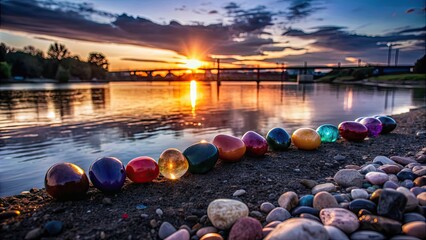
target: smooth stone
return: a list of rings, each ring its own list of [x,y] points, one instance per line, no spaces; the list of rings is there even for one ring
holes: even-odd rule
[[[261,219],[263,216],[261,212],[257,211],[252,211],[249,213],[249,217],[250,216],[257,219]]]
[[[300,206],[293,209],[292,214],[292,216],[298,216],[304,213],[307,213],[315,216],[319,216],[319,210],[316,209],[312,207],[304,206]]]
[[[402,181],[400,184],[401,187],[406,187],[404,188],[411,189],[413,186],[414,188],[414,182],[411,180],[407,180],[409,179]]]
[[[321,138],[319,134],[313,129],[309,128],[300,128],[293,132],[293,133],[291,137],[291,140],[295,146],[299,149],[304,150],[314,150],[318,148],[321,144]]]
[[[299,200],[299,201],[298,205],[301,206],[305,206],[312,207],[313,205],[313,203],[314,195],[309,194],[309,195],[302,196]]]
[[[357,231],[351,234],[350,237],[351,240],[385,240],[386,238],[384,235],[378,232],[366,230],[360,230],[362,231]]]
[[[334,196],[327,192],[323,191],[316,194],[313,201],[313,208],[320,210],[326,208],[334,208],[339,206]]]
[[[346,157],[342,155],[339,154],[333,157],[333,159],[337,161],[342,161],[346,159]]]
[[[401,193],[404,194],[407,199],[407,202],[405,206],[405,211],[411,211],[415,209],[419,204],[419,202],[415,195],[408,189],[404,187],[398,187],[396,190]]]
[[[426,223],[421,221],[415,221],[403,225],[402,228],[403,233],[410,236],[416,237],[420,239],[426,239]]]
[[[377,205],[377,213],[378,215],[386,217],[400,221],[402,220],[404,209],[405,211],[405,206],[407,202],[407,199],[404,194],[395,190],[391,189],[382,189],[380,194]]]
[[[369,200],[363,199],[356,199],[349,203],[349,210],[350,210],[355,213],[358,213],[361,209],[365,209],[371,212],[375,212],[376,210],[376,204],[373,202]]]
[[[423,192],[426,192],[426,187],[414,187],[410,189],[411,192],[416,196],[417,196]]]
[[[325,184],[320,184],[315,186],[315,187],[311,188],[313,189],[311,190],[313,195],[317,194],[317,193],[322,191],[331,192],[335,192],[336,190],[336,186],[334,184],[330,183],[323,183]]]
[[[354,199],[367,199],[369,198],[369,194],[365,190],[361,189],[354,189],[352,190],[351,191],[351,198]]]
[[[219,153],[219,158],[224,161],[227,162],[235,162],[241,160],[241,159],[244,155],[246,151],[246,147],[243,141],[240,139],[236,137],[228,135],[222,134],[218,134],[220,135],[215,136],[212,142],[218,149]]]
[[[388,218],[372,215],[364,215],[359,218],[360,225],[360,229],[369,230],[371,230],[383,233],[386,235],[393,235],[401,233],[402,229],[400,228],[402,227],[401,223],[395,220]]]
[[[419,166],[418,168],[414,167],[413,169],[413,173],[418,176],[425,176],[426,174],[426,166]]]
[[[126,174],[128,178],[132,181],[136,183],[143,183],[150,182],[157,178],[159,175],[159,167],[157,163],[153,158],[146,156],[142,156],[132,159],[126,166]]]
[[[335,174],[333,178],[335,182],[339,185],[343,187],[353,187],[351,186],[361,187],[363,182],[364,176],[357,171],[358,170],[348,169],[341,169]]]
[[[84,197],[86,193],[89,188],[89,181],[83,169],[74,164],[70,163],[59,163],[50,167],[47,172],[45,176],[45,187],[48,194],[54,198],[60,200],[71,200],[80,199]]]
[[[5,211],[0,213],[0,220],[8,219],[14,217],[18,216],[20,215],[20,211],[18,210],[8,210],[10,211]]]
[[[396,173],[396,175],[400,181],[407,180],[413,180],[418,176],[414,174],[411,170],[406,168],[406,169],[401,170],[397,175]]]
[[[200,238],[202,239],[199,240],[223,240],[223,238],[220,234],[216,233],[209,233],[207,234]]]
[[[188,230],[184,229],[181,229],[177,231],[171,235],[164,239],[167,240],[189,240],[190,238],[190,232],[189,234]]]
[[[189,165],[189,164],[187,160],[183,154],[177,149],[173,148],[169,148],[169,149],[164,150],[161,154],[158,161],[159,171],[164,177],[171,180],[175,180],[178,179],[184,175],[188,171]]]
[[[365,177],[369,182],[375,185],[383,185],[387,180],[388,182],[389,178],[387,174],[378,172],[370,172],[366,174]]]
[[[351,199],[349,195],[347,194],[336,194],[332,196],[335,198],[338,203],[349,202],[351,201]]]
[[[406,223],[404,224],[411,222],[417,221],[421,221],[425,222],[426,220],[426,218],[422,215],[418,213],[405,213],[403,216],[403,223]]]
[[[321,222],[321,219],[320,221],[319,217],[316,216],[308,213],[303,213],[298,217],[303,218],[305,218],[317,221],[317,222]]]
[[[390,159],[397,163],[398,163],[405,166],[406,165],[410,164],[411,163],[416,163],[418,162],[414,159],[410,157],[393,156],[391,156]]]
[[[339,137],[339,132],[337,127],[331,124],[323,124],[316,129],[316,131],[319,135],[321,139],[321,142],[335,142]]]
[[[284,193],[279,197],[278,202],[279,206],[284,208],[289,211],[290,211],[295,207],[298,205],[298,195],[294,192],[290,191]]]
[[[265,240],[278,240],[293,239],[316,240],[328,240],[329,237],[327,232],[323,225],[315,221],[309,219],[299,218],[292,218],[280,224],[271,232],[266,236]]]
[[[426,177],[424,176],[420,176],[422,177],[418,177],[413,181],[415,185],[416,186],[420,187],[422,186],[426,186]]]
[[[389,177],[389,181],[391,181],[395,183],[399,184],[399,181],[396,175],[394,174],[389,174],[388,177]]]
[[[368,133],[368,129],[362,124],[357,122],[351,121],[346,121],[341,123],[340,123],[338,127],[340,136],[346,140],[348,141],[361,142],[367,137]]]
[[[203,174],[208,172],[213,169],[216,163],[219,158],[219,152],[216,146],[210,143],[204,142],[200,142],[202,143],[197,143],[190,146],[183,151],[183,154],[188,161],[189,165],[188,171],[192,173],[199,174]]]
[[[317,185],[319,184],[316,181],[308,179],[301,179],[300,182],[301,184],[310,189],[311,189]]]
[[[390,181],[386,181],[383,186],[383,188],[387,188],[396,189],[400,186],[394,182]]]
[[[397,126],[397,125],[396,121],[392,118],[388,116],[378,116],[377,119],[381,121],[382,125],[382,129],[381,134],[387,134],[393,131]]]
[[[207,234],[212,233],[217,233],[218,231],[215,227],[209,226],[201,228],[196,232],[196,234],[197,236],[201,238],[202,237]]]
[[[43,227],[48,236],[56,236],[60,234],[62,232],[64,223],[60,221],[50,221],[43,225],[45,226]]]
[[[262,212],[267,213],[268,213],[274,209],[275,207],[272,203],[268,202],[265,202],[261,204],[260,209]]]
[[[158,236],[162,239],[164,239],[168,237],[177,231],[175,227],[171,224],[168,222],[163,222],[160,226],[158,233]]]
[[[259,134],[253,131],[248,131],[243,135],[241,139],[244,143],[246,147],[246,153],[251,156],[257,157],[261,157],[262,156],[267,152],[268,148],[268,144],[265,138]]]
[[[261,239],[263,235],[262,232],[262,227],[261,223],[257,220],[253,218],[249,217],[245,217],[238,219],[233,225],[228,236],[228,240],[252,240]]]
[[[327,231],[329,236],[329,240],[349,240],[349,239],[345,233],[336,227],[332,226],[324,226],[326,230]]]
[[[361,174],[366,174],[370,172],[376,172],[377,170],[378,169],[374,166],[376,165],[370,164],[367,165],[362,167],[359,171]]]
[[[285,208],[279,207],[275,207],[266,217],[266,222],[269,223],[275,221],[284,221],[290,218],[291,216],[291,215]]]
[[[382,125],[381,121],[375,118],[370,117],[366,117],[361,120],[360,123],[366,126],[368,130],[368,136],[371,137],[377,137],[382,131],[383,126]]]
[[[112,157],[104,157],[98,159],[93,163],[91,165],[89,169],[89,177],[94,187],[98,189],[103,192],[108,192],[110,193],[120,191],[124,183],[126,178],[126,174],[125,167],[119,159]]]
[[[248,206],[239,201],[230,199],[216,199],[210,203],[207,210],[207,214],[210,221],[216,228],[221,229],[229,229],[239,218],[248,216],[249,212]]]
[[[395,165],[397,163],[385,156],[379,156],[381,155],[377,156],[373,159],[373,163],[376,164],[383,165],[387,164],[391,164]]]
[[[379,167],[378,169],[383,171],[387,174],[396,174],[402,169],[399,166],[391,164],[386,164],[384,165]]]
[[[233,194],[234,197],[238,197],[243,195],[247,193],[246,192],[244,189],[238,189],[240,190],[236,190]]]
[[[36,228],[31,230],[26,234],[24,239],[27,240],[33,240],[40,239],[44,232],[43,229],[40,228]]]
[[[359,226],[358,219],[356,215],[348,210],[341,208],[325,208],[320,211],[320,218],[324,225],[329,225],[334,226],[346,233],[349,234],[355,231]]]
[[[278,151],[282,151],[286,150],[290,147],[291,143],[291,138],[287,131],[282,128],[273,128],[267,133],[266,138],[267,141],[269,146],[272,150]]]
[[[421,192],[423,193],[418,194],[416,198],[417,198],[418,201],[421,206],[426,206],[426,192]]]
[[[281,223],[283,222],[281,221],[274,221],[272,222],[271,222],[265,225],[265,228],[274,228],[280,224]]]

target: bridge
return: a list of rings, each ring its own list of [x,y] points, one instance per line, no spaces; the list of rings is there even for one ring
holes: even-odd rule
[[[220,67],[219,63],[216,67],[203,67],[195,69],[183,68],[163,68],[143,69],[116,71],[112,71],[108,73],[110,78],[117,79],[126,78],[126,80],[147,81],[153,81],[153,73],[158,72],[168,72],[168,74],[175,72],[191,71],[191,73],[199,70],[211,73],[212,71],[216,71],[216,76],[214,80],[219,83],[227,80],[221,79],[221,75],[227,72],[238,73],[256,73],[256,77],[254,80],[259,83],[261,80],[261,71],[270,74],[274,73],[279,75],[279,79],[275,81],[287,81],[288,71],[294,71],[298,73],[298,75],[307,75],[311,74],[316,70],[327,70],[360,69],[368,67],[376,69],[380,74],[387,73],[393,73],[410,72],[414,66],[410,65],[390,66],[381,65],[377,66],[340,66],[340,64],[333,66],[326,66],[322,65],[312,66],[308,66],[305,62],[305,66],[291,66],[269,67]],[[141,73],[145,73],[146,77],[140,77]],[[173,81],[177,79],[169,79]]]

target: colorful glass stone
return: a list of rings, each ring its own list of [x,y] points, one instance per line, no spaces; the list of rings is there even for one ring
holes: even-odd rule
[[[171,148],[170,148],[162,152],[162,153],[159,158],[158,163],[160,173],[165,177],[173,180],[178,179],[184,175],[188,170],[189,166],[188,162],[184,155],[177,149]]]
[[[219,158],[224,161],[227,162],[235,162],[241,160],[241,159],[244,155],[246,151],[246,147],[243,141],[240,139],[236,137],[228,135],[222,134],[216,135],[212,142],[218,149],[219,153]]]
[[[120,190],[124,184],[126,176],[126,174],[124,166],[120,160],[116,158],[112,157],[104,157],[97,160],[90,166],[89,171],[89,177],[94,187],[104,192],[116,192]]]
[[[321,139],[321,142],[335,142],[339,137],[339,132],[337,127],[331,124],[326,124],[319,126],[316,130],[316,132],[320,135]]]
[[[241,139],[244,143],[246,147],[246,153],[251,156],[258,157],[262,156],[267,152],[268,148],[268,144],[265,138],[259,134],[253,131],[248,131],[243,135]]]
[[[54,198],[60,200],[71,200],[80,199],[84,197],[89,187],[89,181],[83,169],[74,164],[70,163],[59,163],[50,167],[47,172],[45,176],[45,187],[48,194]]]
[[[183,154],[188,161],[189,165],[189,172],[194,173],[202,174],[212,170],[219,158],[219,152],[216,146],[210,143],[204,142],[202,143],[197,143],[192,145],[185,150]]]
[[[377,116],[376,118],[381,121],[382,125],[382,129],[381,134],[386,134],[392,132],[397,126],[397,122],[392,118],[388,116]]]
[[[362,124],[366,126],[368,130],[368,136],[371,137],[375,137],[379,135],[381,133],[382,129],[382,125],[381,121],[375,118],[369,117],[365,118],[364,118],[359,122]]]
[[[273,150],[280,151],[287,150],[291,144],[291,138],[289,134],[282,128],[277,128],[279,127],[271,129],[267,134],[266,137],[269,147]]]
[[[316,149],[320,146],[321,142],[321,138],[319,134],[313,129],[309,128],[300,128],[295,131],[292,135],[291,140],[295,146],[299,149],[306,150],[314,150]]]
[[[348,141],[360,142],[364,140],[367,137],[368,133],[368,129],[363,124],[353,121],[347,121],[340,123],[338,127],[340,136]]]
[[[132,181],[136,183],[143,183],[150,182],[157,178],[159,175],[159,167],[157,163],[153,158],[146,156],[141,156],[131,160],[127,165],[126,168],[126,174],[128,178]]]

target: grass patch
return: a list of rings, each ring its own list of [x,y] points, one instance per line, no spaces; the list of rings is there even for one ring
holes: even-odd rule
[[[372,77],[368,80],[377,81],[422,81],[426,80],[426,74],[418,74],[411,73],[407,74],[399,74],[385,75]]]

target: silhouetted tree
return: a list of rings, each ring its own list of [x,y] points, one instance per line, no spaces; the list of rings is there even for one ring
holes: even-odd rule
[[[59,61],[70,56],[70,53],[68,49],[63,44],[53,43],[55,44],[51,44],[48,51],[48,55],[51,59],[55,59]]]
[[[7,46],[3,43],[1,43],[0,46],[0,62],[2,62],[6,61],[6,55],[8,50]]]
[[[11,76],[11,66],[7,63],[3,61],[4,62],[0,62],[0,83],[2,79],[9,79]]]
[[[23,50],[23,52],[31,55],[34,56],[38,57],[43,58],[43,54],[44,55],[42,50],[38,49],[37,50],[34,46],[28,45],[30,46],[25,46]]]
[[[90,53],[88,58],[88,62],[91,66],[91,78],[101,79],[105,79],[106,78],[106,74],[108,70],[108,61],[105,56],[101,53],[95,52],[91,52],[93,53]]]
[[[414,66],[414,72],[417,73],[426,73],[426,55],[423,56],[423,57],[417,60]]]

